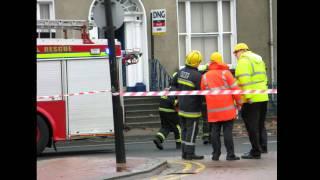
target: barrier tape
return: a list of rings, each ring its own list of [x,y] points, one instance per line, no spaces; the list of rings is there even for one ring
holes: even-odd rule
[[[270,89],[266,90],[204,90],[184,91],[157,91],[137,92],[122,92],[112,93],[113,96],[119,96],[117,95],[124,96],[165,96],[177,96],[198,95],[221,95],[242,94],[277,94],[277,89]],[[87,95],[96,94],[100,93],[111,92],[110,90],[102,90],[98,91],[90,91],[86,92],[72,93],[64,95],[43,96],[37,96],[37,100],[46,99],[54,99],[52,100],[62,97],[72,96]]]

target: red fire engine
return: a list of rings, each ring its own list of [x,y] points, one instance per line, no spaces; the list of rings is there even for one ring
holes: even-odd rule
[[[113,136],[114,132],[110,72],[108,57],[108,50],[107,39],[90,40],[86,31],[85,21],[61,20],[40,20],[37,24],[37,29],[63,29],[66,37],[67,35],[65,29],[76,29],[81,30],[81,39],[48,39],[37,38],[37,138],[37,153],[39,154],[47,147],[54,146],[56,141],[61,141],[90,136]],[[89,91],[93,90],[105,90],[107,92],[88,95],[70,96],[65,96],[69,94]],[[121,62],[121,44],[116,40],[116,57],[118,62]]]

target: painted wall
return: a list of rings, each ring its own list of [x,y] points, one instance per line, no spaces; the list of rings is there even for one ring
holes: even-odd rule
[[[268,78],[271,79],[270,56],[270,48],[269,44],[270,40],[269,31],[270,27],[269,26],[269,0],[237,0],[237,43],[242,42],[246,43],[249,47],[249,49],[258,54],[262,57],[266,64],[268,72]]]
[[[147,14],[148,28],[149,55],[151,59],[151,53],[150,24],[150,13],[152,9],[166,9],[166,34],[159,36],[154,36],[154,57],[160,61],[162,65],[166,68],[167,72],[172,75],[174,71],[178,68],[178,36],[177,25],[178,27],[177,19],[176,0],[142,0]]]

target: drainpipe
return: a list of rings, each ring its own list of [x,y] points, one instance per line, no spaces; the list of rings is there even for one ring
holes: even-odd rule
[[[272,0],[269,0],[269,12],[270,28],[270,43],[269,41],[270,49],[271,65],[271,81],[273,85],[274,82],[274,58],[273,43],[273,28],[272,13]]]

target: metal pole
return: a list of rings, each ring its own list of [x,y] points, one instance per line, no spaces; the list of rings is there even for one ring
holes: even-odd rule
[[[122,108],[120,102],[120,95],[113,95],[112,98],[113,105],[114,125],[115,140],[116,162],[116,167],[117,173],[126,169],[126,160],[124,142],[123,127],[123,123]],[[119,92],[119,76],[115,53],[115,36],[113,23],[112,16],[111,5],[111,1],[109,0],[104,0],[105,8],[106,24],[107,28],[106,29],[108,42],[109,54],[110,69],[111,81],[111,88],[112,92]]]
[[[154,59],[154,39],[152,25],[153,21],[152,23],[152,11],[150,14],[150,25],[151,39],[151,58]]]

